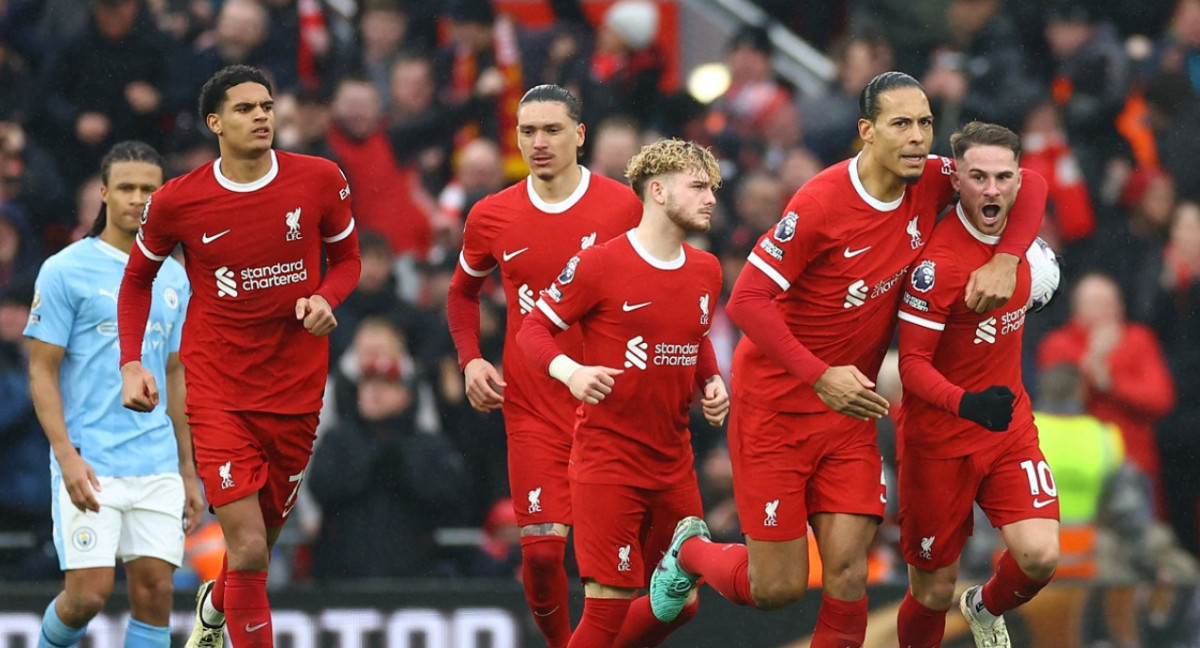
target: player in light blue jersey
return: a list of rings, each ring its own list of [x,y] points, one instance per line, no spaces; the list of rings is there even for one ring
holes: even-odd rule
[[[156,279],[143,353],[146,365],[167,389],[167,397],[148,416],[122,408],[117,327],[117,295],[147,197],[163,183],[163,163],[157,152],[146,144],[133,141],[117,143],[103,159],[101,171],[103,205],[90,235],[47,259],[39,273],[26,334],[31,339],[30,386],[37,415],[51,444],[53,538],[65,577],[64,589],[45,610],[38,648],[65,648],[77,643],[112,591],[117,558],[125,564],[131,606],[125,648],[168,648],[173,572],[184,560],[184,534],[199,526],[203,503],[193,461],[190,431],[185,419],[183,367],[177,354],[190,290],[182,265],[169,259]]]

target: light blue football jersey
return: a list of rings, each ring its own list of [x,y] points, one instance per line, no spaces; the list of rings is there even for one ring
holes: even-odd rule
[[[139,413],[122,407],[119,340],[117,329],[117,297],[129,255],[99,239],[90,237],[74,243],[46,260],[40,270],[25,335],[66,349],[59,376],[66,424],[71,442],[99,476],[123,477],[178,472],[178,446],[166,409],[167,393],[165,368],[169,354],[178,351],[190,290],[183,266],[170,258],[163,264],[153,284],[152,304],[143,345],[143,365],[154,374],[160,394],[159,405],[151,413]],[[56,477],[60,472],[51,452],[51,469]]]

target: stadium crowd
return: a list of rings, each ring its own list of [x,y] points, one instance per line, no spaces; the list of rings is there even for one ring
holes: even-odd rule
[[[1200,142],[1200,0],[1131,3],[1022,0],[846,0],[838,3],[761,1],[770,14],[819,47],[836,63],[837,77],[821,94],[804,94],[771,71],[774,46],[762,26],[740,26],[718,52],[729,71],[729,88],[708,104],[673,86],[658,33],[667,13],[653,2],[618,0],[594,12],[581,0],[530,2],[554,17],[548,25],[526,25],[483,0],[148,0],[0,0],[0,550],[2,579],[54,579],[58,573],[50,540],[48,444],[35,416],[28,388],[28,341],[22,336],[41,260],[88,233],[99,207],[99,159],[115,142],[139,138],[163,152],[171,178],[218,156],[215,141],[193,115],[198,86],[226,64],[245,63],[266,69],[275,83],[277,148],[335,159],[352,185],[362,260],[362,280],[337,311],[325,408],[301,506],[278,551],[277,581],[416,576],[514,576],[521,549],[508,495],[503,420],[471,409],[446,321],[446,294],[460,254],[464,219],[473,203],[527,175],[515,139],[516,101],[534,84],[559,83],[581,98],[588,132],[582,159],[591,172],[623,181],[624,167],[644,143],[675,135],[712,147],[724,177],[712,231],[692,242],[715,253],[723,264],[726,297],[758,236],[776,225],[789,196],[824,167],[856,153],[859,92],[876,74],[896,68],[922,81],[936,116],[934,153],[949,154],[948,135],[971,119],[1002,123],[1022,135],[1022,166],[1038,171],[1051,185],[1043,236],[1064,260],[1059,302],[1027,320],[1025,376],[1034,395],[1040,372],[1070,364],[1083,384],[1083,400],[1053,413],[1091,416],[1118,427],[1136,497],[1147,497],[1157,519],[1138,522],[1194,556],[1200,553],[1200,477],[1192,466],[1200,451],[1200,167],[1192,157]],[[740,538],[724,431],[706,425],[697,406],[692,435],[707,517],[714,538]],[[495,281],[481,298],[480,344],[485,357],[496,363],[504,337],[503,294]],[[1195,575],[1194,563],[1158,549],[1146,556],[1119,555],[1142,576]],[[881,532],[871,571],[875,581],[905,579],[893,524]],[[739,334],[720,302],[714,310],[711,337],[725,378]],[[881,425],[881,448],[894,460],[891,425]],[[208,545],[198,539],[190,556],[200,572]],[[990,553],[976,548],[976,569],[986,574]],[[899,378],[879,390],[895,404]]]

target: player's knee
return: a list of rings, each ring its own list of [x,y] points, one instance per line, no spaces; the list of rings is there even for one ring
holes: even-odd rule
[[[65,614],[61,615],[65,622],[76,621],[70,625],[80,625],[80,621],[85,623],[97,615],[103,608],[112,589],[101,591],[85,591],[68,593],[64,594],[62,600],[65,604]]]
[[[245,571],[250,570],[257,571],[266,570],[269,562],[269,551],[266,537],[261,535],[252,535],[247,537],[231,538],[226,537],[226,549],[229,571]]]
[[[938,581],[926,583],[919,586],[914,583],[911,588],[912,596],[923,606],[931,610],[947,610],[953,605],[955,598],[955,581],[942,582]]]
[[[524,568],[535,574],[554,574],[564,569],[563,564],[565,552],[565,544],[555,536],[546,536],[544,541],[524,542],[522,546],[522,558]]]
[[[135,583],[131,582],[129,588],[131,610],[139,620],[147,620],[160,621],[169,616],[174,592],[173,579],[167,578]]]
[[[1057,543],[1049,543],[1043,546],[1037,547],[1024,551],[1017,558],[1018,565],[1025,574],[1034,580],[1045,580],[1053,576],[1058,564],[1060,553]]]
[[[750,593],[756,607],[761,610],[771,610],[781,608],[802,598],[807,590],[807,582],[795,582],[783,579],[766,579],[765,582],[756,582],[752,580],[750,586]]]

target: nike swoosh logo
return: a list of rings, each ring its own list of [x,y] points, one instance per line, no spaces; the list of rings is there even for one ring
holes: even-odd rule
[[[533,613],[535,616],[544,618],[549,616],[553,614],[559,610],[561,606],[556,606],[555,608],[545,613],[541,613],[535,610]]]
[[[261,629],[267,626],[269,622],[264,622],[257,625],[253,625],[247,624],[245,628],[246,632],[251,633]]]
[[[652,302],[648,302],[637,304],[629,304],[627,301],[622,304],[622,310],[625,312],[629,312],[651,305]]]
[[[229,233],[232,229],[228,229],[224,231],[214,235],[210,236],[205,233],[202,236],[202,243],[207,244]]]
[[[848,247],[844,250],[844,258],[852,258],[865,252],[871,249],[872,246],[869,246],[853,251]]]
[[[511,252],[503,252],[502,255],[503,261],[507,262],[531,248],[527,247]]]
[[[1045,501],[1041,501],[1040,499],[1035,498],[1033,505],[1034,507],[1039,509],[1044,507],[1056,501],[1056,499],[1050,499]]]

